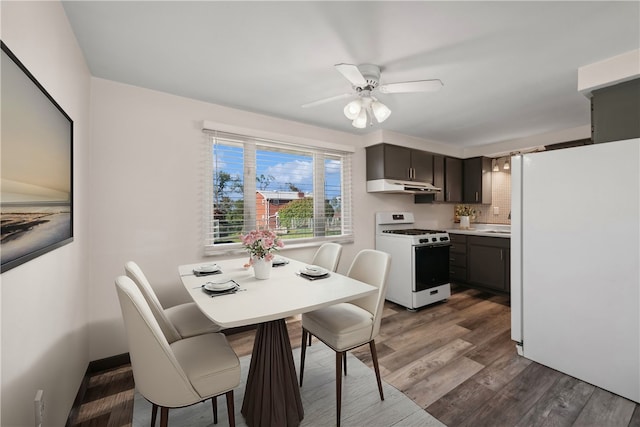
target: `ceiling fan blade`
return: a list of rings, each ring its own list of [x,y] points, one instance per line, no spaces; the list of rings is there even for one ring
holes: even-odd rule
[[[357,66],[352,64],[347,64],[341,63],[334,66],[353,86],[359,87],[363,87],[367,85],[367,82]]]
[[[326,103],[342,99],[348,98],[354,96],[354,93],[343,93],[345,94],[338,95],[331,97],[322,99],[315,101],[302,105],[302,108],[306,108],[313,107]]]
[[[434,92],[440,90],[443,84],[439,79],[434,79],[432,80],[426,80],[407,82],[392,83],[379,86],[378,89],[381,93],[398,93],[421,92]]]

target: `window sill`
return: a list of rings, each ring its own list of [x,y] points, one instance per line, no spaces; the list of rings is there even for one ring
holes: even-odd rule
[[[282,250],[286,251],[293,249],[299,249],[311,247],[318,247],[324,243],[329,242],[343,244],[350,244],[354,242],[354,238],[352,234],[351,236],[338,236],[304,239],[300,239],[300,241],[289,243],[285,240],[285,246]],[[233,244],[233,246],[221,247],[205,246],[204,251],[204,256],[227,256],[234,255],[238,256],[247,254],[245,250],[240,244]]]

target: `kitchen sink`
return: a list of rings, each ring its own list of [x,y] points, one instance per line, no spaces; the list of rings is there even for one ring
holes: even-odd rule
[[[498,230],[487,230],[486,233],[490,233],[505,234],[511,234],[511,232],[510,231]]]

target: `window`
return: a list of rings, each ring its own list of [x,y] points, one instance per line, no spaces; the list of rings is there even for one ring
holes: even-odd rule
[[[214,131],[205,131],[208,136],[207,142],[212,161],[207,171],[207,180],[212,184],[206,188],[207,199],[205,203],[206,253],[213,253],[240,247],[240,235],[254,229],[272,229],[284,239],[287,246],[309,244],[322,241],[351,241],[353,237],[351,219],[351,153],[315,147],[303,146]]]

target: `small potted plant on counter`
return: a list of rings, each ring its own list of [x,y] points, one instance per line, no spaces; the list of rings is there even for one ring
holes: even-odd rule
[[[460,221],[460,229],[470,229],[470,218],[475,215],[476,212],[475,209],[468,205],[455,205],[455,215],[456,219]]]

